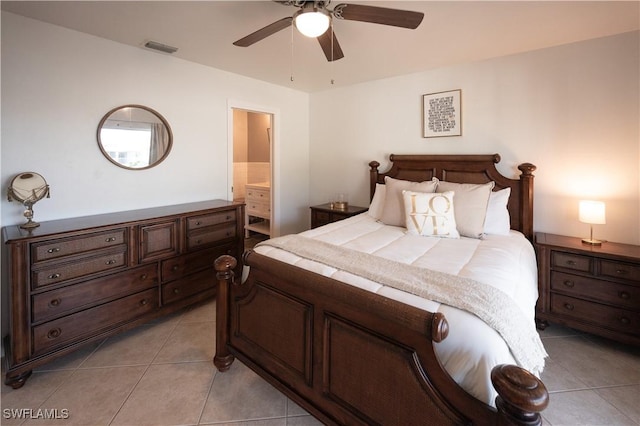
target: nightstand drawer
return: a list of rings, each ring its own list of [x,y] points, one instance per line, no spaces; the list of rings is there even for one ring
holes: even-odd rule
[[[628,310],[616,308],[609,306],[552,293],[551,296],[551,312],[559,315],[573,318],[583,322],[587,322],[623,333],[638,335],[640,328],[640,312],[636,312]]]
[[[601,260],[601,275],[604,276],[632,281],[640,282],[640,266],[619,262],[605,260]]]
[[[592,258],[565,252],[551,251],[551,262],[552,268],[562,268],[591,273],[592,269]]]
[[[637,309],[640,305],[640,288],[596,279],[554,271],[551,271],[551,287],[552,291],[564,292],[580,298],[586,298],[610,304],[633,309]]]

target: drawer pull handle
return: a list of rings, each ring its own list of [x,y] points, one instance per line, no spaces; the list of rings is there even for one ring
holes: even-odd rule
[[[573,288],[575,285],[576,284],[572,281],[570,280],[566,280],[562,283],[566,286],[570,288]]]
[[[621,323],[625,325],[631,324],[630,323],[630,322],[629,318],[625,317],[621,317],[620,320]]]
[[[112,259],[113,260],[109,260],[104,263],[107,265],[112,265],[117,263],[117,261]]]
[[[226,218],[226,220],[230,220],[233,218],[229,215],[227,215]]]
[[[628,292],[624,291],[620,291],[618,295],[619,295],[619,297],[626,300],[630,299],[630,294]]]
[[[568,260],[567,259],[566,264],[570,266],[575,266],[576,264],[577,263],[573,260]]]
[[[61,249],[59,248],[52,248],[46,251],[51,254],[52,253],[56,253],[60,252]]]
[[[202,240],[198,239],[197,241],[196,239],[196,244],[201,244],[202,242]]]
[[[146,299],[144,299],[140,301],[139,304],[140,306],[144,306],[148,304],[148,300]]]
[[[179,267],[178,265],[174,265],[172,268],[172,271],[178,271]]]
[[[573,305],[569,303],[565,303],[564,306],[566,309],[571,311],[574,310],[574,305]]]
[[[116,237],[109,237],[104,241],[109,242],[114,242],[116,241]]]
[[[55,307],[59,306],[61,302],[62,301],[58,298],[54,298],[56,299],[52,299],[49,303],[50,306]]]
[[[147,279],[148,275],[146,274],[142,274],[140,277],[141,280],[143,281]]]
[[[617,271],[616,269],[616,274],[620,275],[624,275],[628,274],[628,271],[627,270],[619,269]]]
[[[179,294],[180,292],[181,291],[177,288],[174,288],[173,291],[174,294]]]
[[[201,225],[201,222],[200,221],[196,221],[195,224],[195,225],[199,225],[197,226]]]
[[[62,331],[60,328],[53,328],[55,329],[51,329],[47,334],[47,338],[50,339],[55,339],[59,337],[61,335]]]
[[[56,279],[61,277],[61,274],[59,273],[55,273],[50,275],[49,274],[48,279]]]

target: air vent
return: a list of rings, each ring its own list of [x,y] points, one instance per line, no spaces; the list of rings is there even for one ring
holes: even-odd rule
[[[175,53],[178,49],[178,48],[163,44],[158,42],[153,41],[149,41],[144,44],[145,47],[165,53],[171,54]]]

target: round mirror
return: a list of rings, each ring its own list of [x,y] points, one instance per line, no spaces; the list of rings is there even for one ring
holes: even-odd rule
[[[26,172],[18,175],[13,178],[8,189],[8,201],[20,201],[26,208],[23,215],[27,218],[27,222],[20,227],[27,229],[38,227],[39,223],[33,221],[33,204],[42,199],[49,196],[49,186],[43,177],[37,173],[31,172]]]
[[[102,152],[109,161],[123,168],[137,170],[150,168],[162,162],[168,155],[171,149],[173,140],[171,129],[167,121],[157,112],[147,107],[139,105],[126,105],[115,108],[107,113],[99,123],[97,135],[98,144]]]

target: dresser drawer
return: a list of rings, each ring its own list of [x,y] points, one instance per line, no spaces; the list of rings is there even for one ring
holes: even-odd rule
[[[626,280],[631,281],[640,282],[640,266],[626,263],[606,260],[601,260],[600,267],[600,274],[603,276]]]
[[[551,264],[552,268],[561,268],[584,272],[591,273],[593,269],[592,266],[593,259],[590,257],[569,253],[555,251],[551,251]]]
[[[575,275],[565,273],[556,271],[551,271],[551,287],[552,291],[559,291],[573,295],[580,298],[585,298],[632,309],[640,310],[640,287],[631,286]]]
[[[640,312],[618,308],[578,299],[567,296],[551,293],[551,311],[556,314],[592,324],[624,333],[631,334],[636,336],[640,335]]]
[[[45,260],[57,258],[94,250],[112,247],[126,243],[125,237],[126,233],[125,228],[111,231],[91,234],[83,236],[57,240],[43,243],[37,243],[32,245],[32,254],[34,263]]]
[[[221,224],[226,223],[236,222],[236,210],[229,210],[231,211],[218,212],[210,214],[205,215],[195,216],[187,218],[187,231],[191,231],[196,230],[207,227]]]
[[[246,188],[246,201],[254,201],[266,203],[270,203],[270,190],[265,189]]]
[[[149,265],[102,278],[34,295],[32,305],[32,316],[34,324],[40,322],[58,317],[66,313],[79,310],[94,304],[137,292],[158,284],[157,265]]]
[[[161,268],[161,276],[163,282],[173,280],[192,273],[202,269],[213,268],[215,259],[224,254],[234,255],[234,246],[230,244],[222,246],[204,250],[163,261]]]
[[[207,269],[179,280],[170,282],[162,286],[162,303],[165,305],[204,291],[209,289],[212,290],[216,288],[215,270],[213,269]]]
[[[214,228],[203,232],[190,234],[187,238],[187,248],[190,250],[203,246],[236,237],[236,226],[234,222],[233,224]]]
[[[33,327],[33,347],[34,355],[38,355],[86,337],[94,335],[103,330],[105,331],[119,324],[125,323],[135,318],[156,310],[158,306],[158,288],[145,291],[67,316]]]
[[[115,270],[126,266],[126,247],[122,247],[120,251],[107,253],[97,256],[77,258],[69,262],[61,263],[34,270],[32,274],[32,288],[36,289],[64,281],[100,272],[111,270]]]
[[[269,219],[270,215],[270,205],[266,203],[261,202],[257,202],[249,200],[246,200],[246,210],[248,215],[263,216]]]

